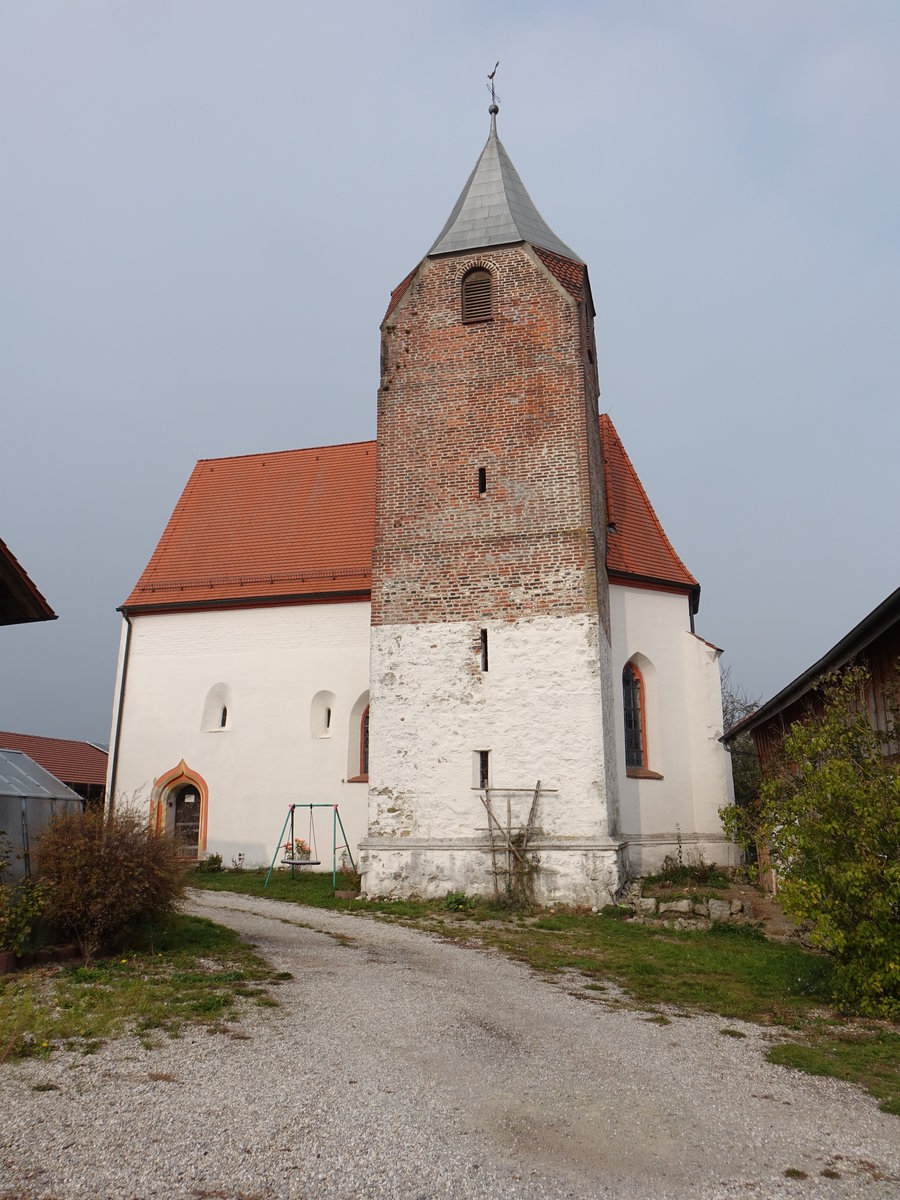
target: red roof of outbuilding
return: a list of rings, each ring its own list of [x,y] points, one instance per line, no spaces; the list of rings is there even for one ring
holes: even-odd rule
[[[284,452],[198,461],[149,564],[123,607],[132,610],[369,596],[374,526],[376,442],[372,441]],[[668,586],[699,593],[699,586],[675,552],[659,522],[608,415],[602,415],[600,425],[604,453],[608,523],[615,528],[608,536],[607,567],[612,579]]]
[[[610,527],[607,549],[607,570],[610,575],[678,587],[699,594],[699,585],[675,551],[665,533],[609,416],[602,413],[600,422],[605,468],[607,511],[607,522]]]
[[[151,560],[124,605],[125,609],[179,606],[208,606],[217,602],[248,603],[266,600],[368,593],[371,586],[371,557],[374,534],[375,442],[361,443],[198,461]]]
[[[67,784],[105,785],[107,769],[107,752],[88,742],[0,731],[0,748],[19,751],[27,755],[56,778]]]

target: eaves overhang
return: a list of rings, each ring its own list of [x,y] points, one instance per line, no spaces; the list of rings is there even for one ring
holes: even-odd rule
[[[802,698],[824,676],[847,665],[878,638],[900,620],[900,588],[898,588],[815,663],[754,712],[734,726],[720,740],[726,744],[744,732],[751,732]]]

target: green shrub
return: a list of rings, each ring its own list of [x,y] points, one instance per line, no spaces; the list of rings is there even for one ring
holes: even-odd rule
[[[176,909],[184,888],[184,874],[177,860],[173,838],[149,832],[146,816],[128,808],[120,808],[108,817],[96,809],[55,818],[45,829],[39,841],[36,855],[39,873],[48,890],[47,917],[61,932],[75,937],[86,960],[90,963],[103,945],[120,939],[137,922],[157,920]]]
[[[811,941],[831,955],[835,966],[836,999],[874,1017],[900,1018],[900,765],[888,760],[889,735],[871,726],[867,702],[869,677],[860,667],[827,678],[821,686],[822,712],[792,726],[785,740],[783,763],[769,772],[761,790],[773,861],[778,870],[779,898],[786,911],[811,925]]]
[[[202,873],[216,873],[222,871],[222,858],[221,854],[214,853],[207,855],[206,858],[197,864],[196,871]]]
[[[46,889],[40,884],[27,878],[17,882],[0,882],[0,951],[6,951],[21,955],[27,951],[30,945],[33,926],[40,919],[46,903]],[[10,843],[4,834],[0,833],[0,881],[6,872],[12,857]]]
[[[472,899],[463,893],[457,892],[449,892],[440,906],[446,911],[463,912],[471,910],[474,904]]]

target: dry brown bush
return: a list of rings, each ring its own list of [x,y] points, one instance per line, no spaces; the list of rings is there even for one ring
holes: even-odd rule
[[[184,874],[176,859],[174,839],[149,832],[146,815],[124,806],[109,816],[95,810],[56,817],[43,832],[37,847],[38,872],[50,889],[45,917],[60,931],[76,939],[87,962],[92,960],[102,946],[119,940],[130,927],[144,921],[159,919],[177,909],[184,887]]]

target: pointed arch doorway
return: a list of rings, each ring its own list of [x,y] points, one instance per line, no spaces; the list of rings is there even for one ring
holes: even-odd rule
[[[178,765],[158,778],[153,790],[151,805],[151,826],[156,832],[169,834],[175,838],[178,848],[178,857],[190,861],[195,861],[205,853],[207,840],[208,798],[208,787],[205,780],[182,760]]]

